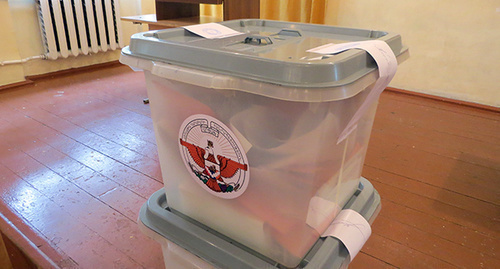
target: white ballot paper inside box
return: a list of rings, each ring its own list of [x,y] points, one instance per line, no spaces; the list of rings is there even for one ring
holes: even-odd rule
[[[378,67],[379,73],[379,77],[370,93],[351,119],[338,138],[337,143],[342,142],[357,126],[359,120],[369,107],[372,102],[376,102],[379,96],[395,75],[397,68],[397,60],[392,50],[386,42],[378,40],[371,40],[367,41],[364,41],[336,44],[331,43],[306,51],[321,54],[336,54],[351,49],[361,49],[367,51],[374,59]]]

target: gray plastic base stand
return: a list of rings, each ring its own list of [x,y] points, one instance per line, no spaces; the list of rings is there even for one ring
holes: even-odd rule
[[[153,194],[141,208],[139,216],[139,220],[148,228],[218,268],[286,268],[281,265],[215,231],[204,225],[180,213],[168,208],[167,200],[163,188]],[[311,269],[326,268],[345,268],[349,263],[349,254],[342,242],[332,237],[318,238],[318,240],[297,268]],[[368,180],[361,178],[359,186],[356,192],[343,208],[355,210],[371,223],[380,211],[380,196]]]

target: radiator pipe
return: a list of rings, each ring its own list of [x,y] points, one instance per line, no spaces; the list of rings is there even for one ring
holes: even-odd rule
[[[14,60],[2,61],[0,62],[0,66],[8,65],[13,64],[19,64],[24,63],[31,60],[38,59],[47,59],[46,55],[38,55],[34,56],[28,57],[24,59]]]

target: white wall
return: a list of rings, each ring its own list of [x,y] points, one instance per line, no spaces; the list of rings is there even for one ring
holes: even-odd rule
[[[372,29],[389,31],[401,34],[404,42],[410,49],[410,59],[399,66],[397,74],[389,86],[450,98],[500,107],[500,0],[421,0],[417,1],[399,0],[330,0],[328,8],[331,15],[327,20],[327,24],[350,27]]]
[[[0,43],[0,61],[7,61],[16,60],[20,59],[19,51],[17,45],[14,28],[13,20],[8,7],[8,2],[0,0],[0,22],[2,26],[0,28],[0,36],[2,36]],[[24,81],[24,76],[23,69],[21,65],[11,65],[7,66],[0,66],[0,85],[19,82]]]
[[[0,40],[0,62],[7,61],[24,59],[29,57],[43,54],[44,52],[36,10],[35,0],[0,0],[0,33],[2,37]],[[84,66],[113,61],[119,59],[120,51],[116,50],[103,53],[102,52],[92,55],[80,55],[76,57],[71,56],[65,59],[49,60],[32,60],[25,63],[0,66],[0,85],[3,85],[23,81],[25,76],[35,75]],[[120,16],[126,16],[139,15],[144,11],[150,13],[154,13],[154,2],[150,0],[120,0]],[[130,22],[122,22],[123,39],[128,45],[131,34],[147,30],[147,26],[135,25]]]

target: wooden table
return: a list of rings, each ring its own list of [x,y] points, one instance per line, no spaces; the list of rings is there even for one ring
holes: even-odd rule
[[[220,22],[223,21],[223,17],[205,16],[189,17],[173,19],[165,20],[156,20],[156,14],[145,14],[147,15],[129,16],[120,18],[124,21],[129,21],[135,24],[146,24],[149,26],[149,30],[156,30],[168,28],[173,28],[186,26],[196,24],[216,22]]]

